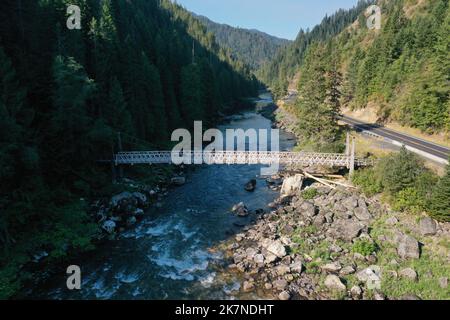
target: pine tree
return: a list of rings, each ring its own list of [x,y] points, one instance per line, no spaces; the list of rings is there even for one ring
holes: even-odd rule
[[[432,217],[440,221],[450,222],[450,165],[447,167],[446,174],[440,179],[438,183],[435,187],[431,198],[429,208],[430,206],[430,212]]]

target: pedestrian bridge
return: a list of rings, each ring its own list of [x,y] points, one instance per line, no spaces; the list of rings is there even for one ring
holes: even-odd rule
[[[178,158],[183,157],[185,164],[195,164],[200,163],[223,165],[245,165],[243,164],[254,165],[258,164],[265,165],[271,165],[276,163],[285,165],[296,164],[305,166],[314,165],[319,165],[333,167],[343,167],[352,168],[356,166],[361,167],[373,165],[373,160],[369,159],[356,158],[351,154],[329,153],[291,152],[270,152],[234,151],[215,151],[217,152],[200,151],[186,152],[182,154],[170,151],[140,151],[136,152],[120,152],[114,155],[114,161],[116,165],[160,164],[172,164],[172,154]]]

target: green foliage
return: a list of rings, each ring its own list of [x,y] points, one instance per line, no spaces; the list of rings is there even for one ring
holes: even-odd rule
[[[369,196],[372,196],[383,191],[382,185],[380,179],[376,175],[374,168],[368,168],[366,169],[362,169],[355,172],[352,178],[352,182],[356,185],[359,186],[364,193]]]
[[[439,181],[433,189],[432,195],[429,203],[430,213],[432,217],[438,220],[446,222],[450,222],[450,166],[448,166],[445,174]]]
[[[309,188],[305,190],[304,190],[301,195],[303,199],[308,200],[314,199],[318,194],[318,193],[317,189],[313,188]]]
[[[423,163],[416,154],[407,151],[404,146],[400,151],[400,152],[389,156],[383,159],[377,164],[376,171],[379,177],[384,190],[388,195],[392,196],[409,187],[413,187],[418,178],[425,170]]]
[[[378,246],[374,242],[367,239],[359,239],[354,242],[354,243],[351,250],[355,253],[358,253],[364,256],[368,256],[370,255],[378,250]]]
[[[270,62],[279,49],[289,44],[290,41],[272,36],[259,31],[240,28],[235,28],[225,24],[216,23],[203,16],[196,17],[207,27],[208,31],[213,33],[217,41],[222,47],[227,48],[242,61],[253,70],[256,71],[264,65]]]
[[[169,134],[172,129],[192,126],[195,119],[212,123],[221,113],[238,108],[240,99],[256,95],[260,84],[245,65],[219,46],[203,25],[186,10],[172,1],[75,0],[70,3],[80,5],[83,13],[82,30],[69,30],[63,26],[68,0],[17,2],[5,4],[0,12],[0,246],[0,297],[9,297],[17,291],[24,279],[22,275],[35,253],[45,249],[49,254],[48,259],[62,260],[70,250],[90,250],[97,230],[87,213],[87,208],[76,199],[97,197],[110,186],[110,166],[97,165],[97,160],[111,159],[111,153],[117,151],[117,133],[121,131],[123,149],[128,150],[169,146]]]

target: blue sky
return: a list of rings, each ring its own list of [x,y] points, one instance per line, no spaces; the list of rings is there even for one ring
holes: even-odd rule
[[[300,28],[311,28],[320,22],[326,14],[330,15],[340,8],[348,9],[356,5],[357,0],[177,0],[177,3],[198,14],[204,15],[214,21],[244,28],[255,29],[280,37],[293,40],[297,35]]]

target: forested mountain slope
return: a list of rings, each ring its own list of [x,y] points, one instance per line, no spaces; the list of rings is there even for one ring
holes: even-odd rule
[[[154,146],[167,146],[172,128],[192,126],[194,120],[214,121],[217,114],[236,106],[240,98],[256,94],[259,84],[242,62],[235,61],[227,50],[221,49],[202,24],[182,8],[166,0],[69,0],[8,0],[2,2],[0,13],[0,280],[0,297],[8,297],[18,289],[25,274],[19,273],[19,268],[31,260],[37,250],[46,250],[52,259],[60,259],[71,248],[91,248],[90,240],[96,232],[96,224],[91,224],[85,210],[86,202],[82,199],[95,195],[96,190],[111,181],[109,169],[95,164],[97,160],[111,158],[118,131]],[[79,5],[82,15],[82,30],[69,30],[66,26],[68,4]],[[136,148],[124,139],[124,148]]]
[[[225,24],[220,24],[212,21],[206,17],[202,16],[197,16],[205,25],[210,33],[211,31],[215,36],[219,44],[224,47],[230,49],[233,54],[244,62],[255,71],[257,70],[265,64],[270,62],[279,49],[291,43],[289,40],[279,38],[260,31],[233,27]]]
[[[314,42],[327,40],[337,35],[341,32],[357,19],[374,0],[361,0],[355,7],[349,10],[345,10],[341,9],[331,16],[326,16],[322,22],[311,30],[300,30],[296,40],[289,45],[284,49],[279,50],[278,54],[273,58],[271,62],[263,67],[258,73],[259,77],[269,86],[271,87],[276,96],[281,96],[286,94],[289,82],[295,76],[305,57],[306,52],[310,44]]]
[[[393,0],[377,2],[382,10],[382,21],[381,30],[369,30],[362,16],[337,36],[310,46],[305,55],[304,64],[296,70],[300,72],[299,100],[295,109],[307,112],[312,106],[306,103],[307,96],[314,95],[315,88],[307,85],[308,79],[317,79],[324,76],[325,81],[335,82],[336,87],[334,100],[339,103],[338,110],[341,105],[355,109],[364,108],[370,106],[376,110],[379,121],[396,121],[404,125],[420,129],[426,133],[446,132],[450,130],[449,78],[450,74],[450,8],[447,0]],[[306,61],[315,61],[319,56],[322,63],[313,70]]]

